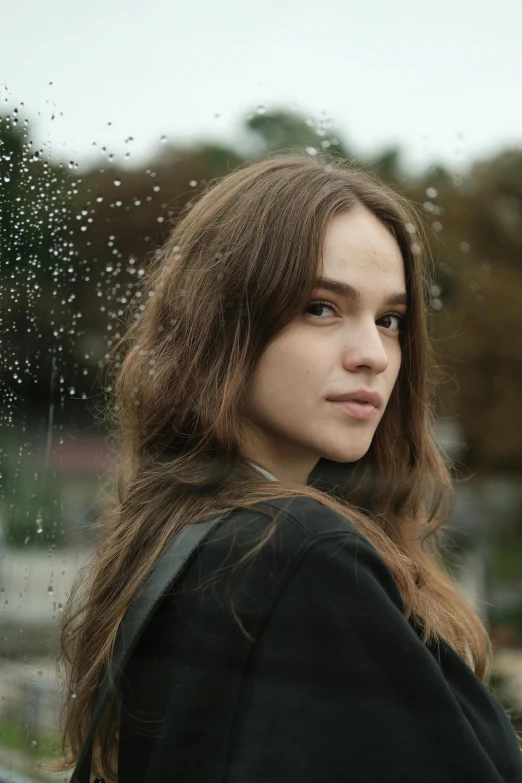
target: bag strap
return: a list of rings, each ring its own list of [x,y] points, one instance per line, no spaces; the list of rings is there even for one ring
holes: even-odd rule
[[[108,704],[114,685],[122,672],[146,626],[164,595],[174,582],[180,577],[198,546],[216,525],[230,515],[230,511],[211,519],[185,526],[177,535],[165,551],[147,577],[139,590],[121,622],[116,635],[112,656],[103,670],[99,681],[88,733],[71,779],[69,783],[90,783],[93,741],[100,720]]]

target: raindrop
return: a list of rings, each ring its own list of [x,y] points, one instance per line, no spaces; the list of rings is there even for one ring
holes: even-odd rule
[[[48,593],[49,595],[53,595],[54,592],[53,587],[51,584],[48,588]]]
[[[261,115],[266,113],[266,107],[263,105],[259,105],[256,110],[256,113]]]
[[[121,185],[121,181],[119,180],[114,180],[113,184],[116,186],[120,186]]]
[[[102,196],[98,196],[96,200],[99,204],[100,203],[103,201],[103,197]]]
[[[167,137],[166,135],[162,135],[160,138],[160,142],[163,143],[165,143],[167,141]]]
[[[438,190],[432,187],[428,187],[425,192],[426,192],[426,195],[430,198],[436,198],[438,194]]]
[[[466,252],[466,253],[470,251],[470,244],[467,242],[461,242],[460,244],[460,248],[462,252]]]
[[[189,184],[190,184],[191,187],[196,187],[197,185],[197,181],[195,180],[191,180]]]
[[[305,148],[306,153],[311,156],[315,156],[318,154],[318,150],[314,147],[309,146]]]
[[[41,534],[43,531],[43,521],[42,514],[41,510],[37,512],[36,523],[36,530],[37,534]]]
[[[436,311],[440,311],[442,308],[442,303],[440,299],[436,298],[435,298],[431,300],[431,305],[432,309]]]

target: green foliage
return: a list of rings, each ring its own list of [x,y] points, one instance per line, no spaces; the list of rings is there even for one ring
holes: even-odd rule
[[[0,385],[4,404],[16,410],[21,400],[27,400],[31,408],[36,408],[44,395],[48,402],[50,359],[56,339],[60,339],[60,351],[65,363],[68,352],[69,333],[75,325],[76,314],[70,305],[75,297],[68,284],[70,275],[68,271],[72,251],[67,235],[74,184],[62,165],[54,165],[45,158],[43,150],[35,148],[28,123],[20,126],[17,115],[0,117],[0,326],[2,334],[2,350],[0,366]]]
[[[51,486],[33,484],[29,491],[21,484],[13,488],[12,502],[3,502],[2,509],[5,525],[5,535],[7,543],[12,546],[48,547],[52,545],[62,546],[66,539],[66,532],[64,527],[60,501],[60,484],[55,480]]]
[[[56,779],[42,770],[34,769],[35,765],[42,762],[46,763],[61,757],[61,741],[59,735],[53,732],[35,732],[29,727],[25,726],[21,720],[13,718],[0,718],[0,748],[23,753],[25,757],[26,768],[30,770],[31,779],[45,783]]]
[[[301,116],[283,111],[276,111],[271,113],[253,114],[246,122],[246,128],[253,136],[257,142],[259,154],[264,155],[278,151],[286,151],[310,148],[321,148],[321,141],[313,122],[307,123]],[[334,144],[340,152],[344,151],[342,145]],[[332,141],[326,140],[329,147]]]
[[[517,581],[522,582],[522,531],[514,529],[508,536],[505,532],[501,535],[494,536],[490,542],[489,549],[489,566],[488,564],[489,577],[494,583],[499,584],[504,582]],[[522,597],[521,599],[521,609],[522,607]]]

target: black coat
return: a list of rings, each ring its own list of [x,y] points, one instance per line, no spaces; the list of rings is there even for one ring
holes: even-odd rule
[[[179,582],[153,618],[124,673],[123,710],[120,732],[119,761],[121,783],[495,783],[522,783],[522,756],[511,724],[501,705],[470,669],[448,646],[430,649],[420,640],[420,625],[405,620],[401,597],[392,573],[370,543],[337,514],[309,498],[278,500],[234,513],[221,527],[214,529]],[[276,536],[252,559],[231,574],[232,567],[266,532],[270,520],[258,510],[263,506],[280,512]],[[252,641],[244,637],[229,607],[230,598]]]

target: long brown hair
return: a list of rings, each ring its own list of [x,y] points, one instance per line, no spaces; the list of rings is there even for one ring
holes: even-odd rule
[[[140,293],[129,313],[129,328],[112,355],[113,389],[110,411],[121,455],[117,503],[99,525],[103,541],[90,564],[80,572],[62,618],[62,644],[66,683],[63,729],[65,770],[73,764],[85,739],[99,674],[111,651],[119,623],[140,586],[169,541],[181,527],[224,510],[247,507],[264,500],[295,495],[312,497],[345,517],[372,543],[395,575],[408,618],[414,613],[423,619],[424,641],[444,639],[484,682],[488,678],[491,649],[484,625],[458,592],[441,555],[445,543],[438,532],[453,509],[454,493],[446,461],[433,436],[433,399],[435,371],[427,320],[429,273],[424,229],[416,209],[397,191],[376,177],[330,156],[314,158],[285,154],[241,167],[210,186],[193,207],[184,214],[158,257],[151,262]],[[380,219],[399,244],[404,262],[410,311],[402,339],[402,364],[394,391],[367,454],[355,463],[341,464],[321,459],[304,486],[265,480],[242,455],[240,439],[243,403],[254,368],[265,348],[304,309],[311,297],[329,220],[362,204]],[[109,779],[116,777],[118,700],[116,696],[98,733],[94,756],[95,770]],[[248,556],[253,556],[277,528],[274,516],[267,535]]]

